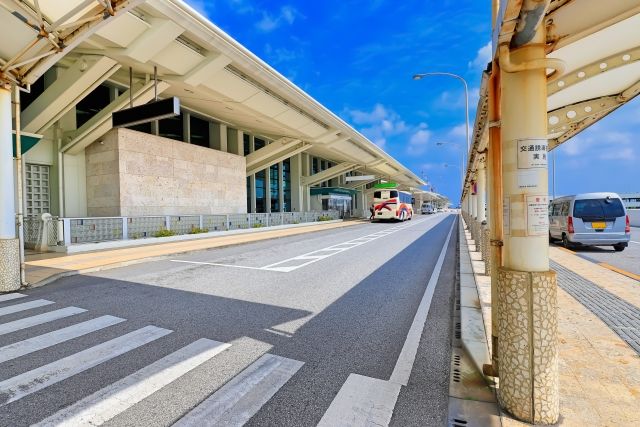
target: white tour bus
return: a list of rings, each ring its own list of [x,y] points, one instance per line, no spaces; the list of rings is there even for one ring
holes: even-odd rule
[[[373,220],[382,220],[393,219],[401,221],[407,220],[411,220],[413,215],[413,209],[412,205],[413,199],[411,193],[398,190],[396,184],[386,183],[382,184],[378,184],[373,188],[375,189],[373,199],[374,215]]]

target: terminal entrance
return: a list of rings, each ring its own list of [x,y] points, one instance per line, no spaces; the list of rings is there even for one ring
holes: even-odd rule
[[[340,218],[348,218],[352,216],[353,208],[353,203],[355,191],[349,189],[338,187],[320,187],[318,188],[311,188],[312,209],[316,209],[325,211],[330,210],[338,211]]]

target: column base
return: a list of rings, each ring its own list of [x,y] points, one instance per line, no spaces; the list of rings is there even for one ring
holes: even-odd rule
[[[556,276],[555,271],[539,272],[524,272],[498,268],[498,331],[499,343],[498,352],[500,384],[498,392],[499,403],[506,411],[523,421],[535,424],[555,424],[558,420],[559,414],[557,318],[557,299]]]
[[[20,288],[21,284],[20,275],[20,263],[19,240],[17,239],[0,239],[0,292],[7,292],[14,291]]]

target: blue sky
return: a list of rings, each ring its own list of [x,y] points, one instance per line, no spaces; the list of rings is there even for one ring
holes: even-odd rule
[[[236,0],[186,0],[214,23],[389,153],[454,201],[459,200],[461,165],[465,137],[463,85],[458,80],[448,77],[429,77],[417,82],[410,79],[414,73],[441,71],[459,74],[467,80],[470,92],[470,123],[474,120],[481,72],[490,58],[490,1],[467,0],[463,1],[386,0],[262,1]],[[640,191],[640,141],[637,135],[640,128],[640,102],[636,100],[560,147],[556,154],[556,194],[594,191],[610,191],[625,192]]]

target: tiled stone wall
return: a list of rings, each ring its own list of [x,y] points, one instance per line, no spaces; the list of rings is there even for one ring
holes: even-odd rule
[[[20,267],[19,244],[19,239],[0,239],[0,292],[5,292],[17,290],[20,286]]]
[[[501,406],[517,418],[527,422],[539,424],[553,424],[558,420],[559,414],[557,332],[557,301],[555,272],[522,272],[498,268],[498,322],[500,377],[500,386],[498,396]]]
[[[126,129],[113,129],[99,141],[95,142],[86,149],[88,216],[140,216],[145,215],[246,213],[246,184],[245,175],[246,165],[244,157]]]

